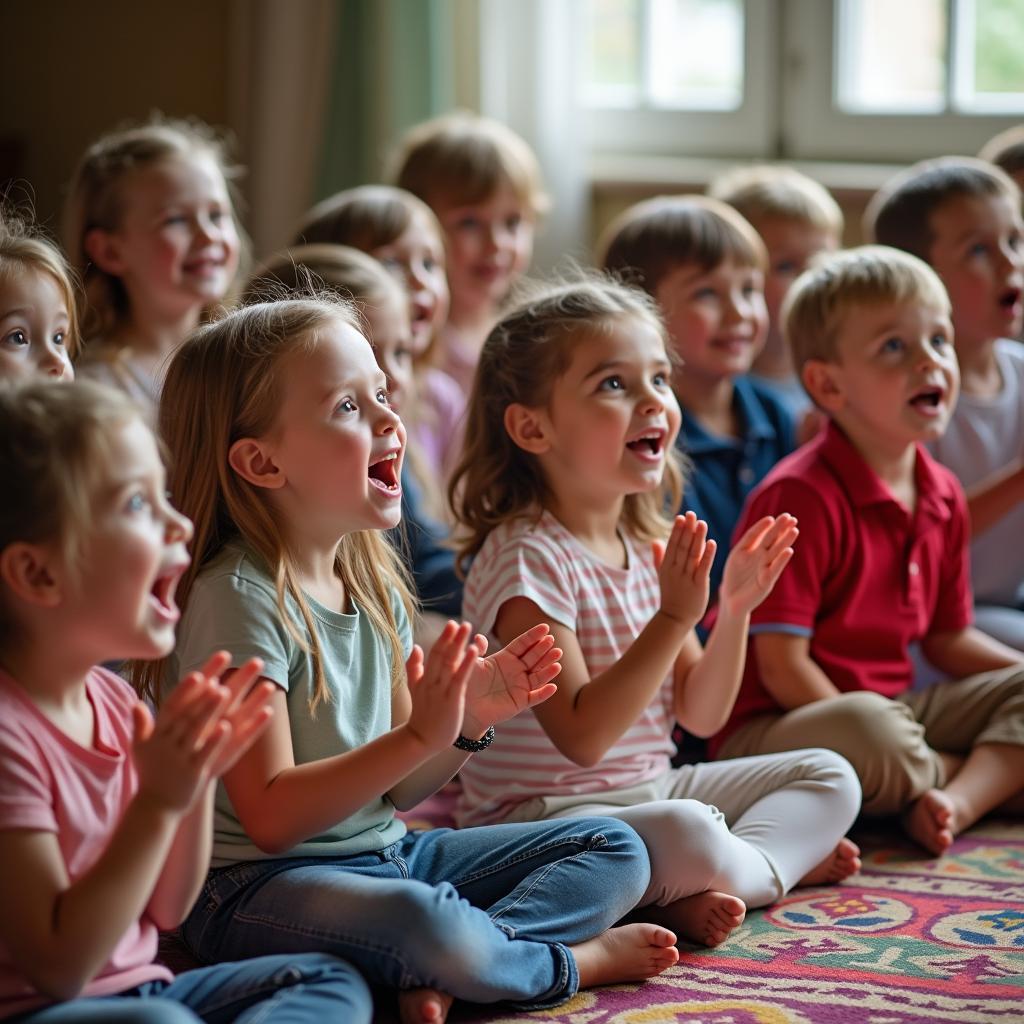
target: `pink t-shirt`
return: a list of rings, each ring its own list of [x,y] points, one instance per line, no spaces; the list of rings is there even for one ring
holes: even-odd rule
[[[72,883],[89,870],[102,853],[138,786],[130,753],[133,734],[132,710],[137,698],[126,682],[99,666],[91,671],[85,684],[95,717],[95,742],[91,748],[83,748],[58,729],[37,708],[12,678],[0,671],[0,830],[18,829],[55,833],[68,876]],[[101,971],[83,990],[82,996],[110,995],[155,979],[171,980],[172,974],[154,961],[157,949],[157,928],[145,916],[126,931]],[[14,965],[9,950],[0,943],[0,1018],[50,1003],[50,998],[40,995]]]
[[[472,564],[465,586],[463,613],[481,632],[490,635],[502,604],[514,596],[525,596],[550,618],[575,632],[591,678],[617,663],[660,606],[660,591],[651,549],[624,537],[629,567],[619,569],[602,562],[546,511],[539,520],[519,519],[504,523],[491,532]],[[460,826],[502,821],[521,802],[538,796],[592,794],[632,786],[657,778],[669,770],[673,747],[670,737],[673,721],[673,689],[670,675],[652,702],[595,767],[582,767],[560,754],[531,710],[497,727],[495,741],[488,750],[472,755],[460,771],[464,791],[456,813]]]

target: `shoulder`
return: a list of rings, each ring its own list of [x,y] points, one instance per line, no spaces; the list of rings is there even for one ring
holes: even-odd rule
[[[794,418],[789,407],[774,387],[750,376],[737,377],[734,387],[740,399],[756,417],[762,416],[767,420],[778,437],[792,446],[794,427]]]
[[[231,543],[215,556],[197,575],[189,601],[204,595],[215,594],[221,596],[236,594],[250,596],[266,596],[276,601],[276,588],[269,569],[257,555],[244,545]]]

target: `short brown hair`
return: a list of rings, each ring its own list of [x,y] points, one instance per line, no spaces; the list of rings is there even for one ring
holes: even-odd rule
[[[716,177],[709,185],[707,194],[730,205],[756,227],[761,222],[774,219],[800,223],[841,236],[845,220],[840,207],[828,190],[817,181],[788,166],[760,164],[733,168]]]
[[[999,133],[987,142],[978,155],[979,159],[992,163],[1011,176],[1024,172],[1024,124],[1014,126]]]
[[[1020,192],[1013,180],[1000,168],[975,158],[952,156],[919,162],[897,175],[882,187],[870,201],[864,215],[865,236],[876,243],[901,249],[927,261],[934,241],[931,219],[935,211],[956,197],[1005,197],[1011,200],[1016,209],[1020,204]]]
[[[468,112],[456,112],[416,125],[404,136],[392,161],[391,177],[398,186],[412,192],[434,208],[441,202],[461,206],[486,201],[503,185],[508,185],[533,217],[541,216],[549,206],[536,156],[524,140],[503,123]]]
[[[949,311],[949,300],[941,280],[925,262],[906,252],[886,246],[868,245],[823,256],[797,279],[788,293],[782,310],[783,328],[798,376],[808,360],[838,362],[838,339],[847,316],[853,309],[895,303],[918,302]]]
[[[662,278],[681,265],[696,264],[708,272],[727,259],[764,271],[768,265],[764,244],[751,225],[735,209],[720,201],[703,195],[655,197],[636,204],[625,211],[610,224],[598,245],[598,262],[604,269],[615,272],[654,295]]]

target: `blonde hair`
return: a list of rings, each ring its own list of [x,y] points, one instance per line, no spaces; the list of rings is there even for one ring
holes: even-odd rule
[[[232,182],[242,173],[229,162],[227,141],[209,126],[197,119],[172,119],[155,115],[144,123],[127,125],[101,137],[86,150],[76,169],[70,185],[64,215],[64,240],[69,259],[83,282],[85,302],[82,311],[82,335],[86,342],[106,335],[124,321],[129,311],[128,297],[121,279],[103,271],[92,262],[86,250],[86,237],[92,229],[116,230],[123,216],[125,187],[134,172],[175,157],[202,156],[211,158],[224,176],[240,246],[240,269],[248,260],[248,242],[237,219],[238,196]],[[223,302],[215,302],[203,309],[203,318],[209,318],[222,310]]]
[[[797,279],[788,294],[782,309],[783,329],[798,375],[808,360],[839,361],[838,340],[848,315],[856,309],[902,303],[926,304],[948,312],[950,307],[946,290],[936,273],[922,260],[904,251],[884,246],[868,245],[823,256]]]
[[[0,209],[0,283],[26,271],[49,274],[56,282],[65,302],[68,319],[68,330],[64,345],[68,358],[73,360],[77,356],[80,342],[77,309],[77,280],[59,248],[38,229],[12,211]]]
[[[169,450],[169,489],[176,506],[194,522],[193,561],[178,587],[178,603],[184,612],[197,577],[230,541],[240,538],[262,558],[274,580],[279,613],[290,634],[311,656],[315,680],[310,710],[332,699],[308,602],[302,593],[278,516],[262,490],[238,476],[228,463],[229,447],[239,438],[264,436],[274,427],[282,399],[280,366],[285,358],[315,349],[319,330],[337,321],[360,329],[351,305],[333,295],[247,305],[193,332],[171,360],[160,404],[160,432]],[[404,676],[404,652],[391,597],[396,593],[410,615],[413,609],[407,577],[392,548],[377,530],[347,533],[338,545],[334,569],[352,600],[360,605],[373,627],[390,642],[392,683],[396,687]],[[135,664],[132,678],[143,692],[154,697],[166,663]],[[302,621],[297,623],[287,604],[290,595]]]
[[[662,279],[680,266],[694,264],[708,272],[730,259],[743,266],[765,271],[767,267],[767,254],[762,240],[750,224],[734,209],[721,201],[703,195],[657,197],[637,203],[618,216],[607,228],[598,244],[600,266],[624,276],[653,295]]]
[[[571,282],[523,288],[523,297],[491,331],[484,344],[470,397],[463,453],[449,486],[449,497],[461,530],[457,540],[457,563],[460,567],[480,549],[490,531],[508,519],[539,515],[551,496],[537,459],[517,446],[504,427],[505,410],[515,402],[534,408],[549,403],[556,380],[566,372],[576,345],[592,334],[608,330],[626,319],[642,319],[665,341],[665,331],[655,305],[647,295],[608,276],[595,274]],[[625,529],[639,540],[663,539],[682,497],[683,469],[676,450],[668,452],[664,477],[658,490],[626,496],[621,520]]]
[[[503,186],[509,186],[533,219],[546,213],[550,203],[543,186],[539,164],[531,148],[520,136],[502,123],[462,110],[416,125],[404,136],[392,161],[389,177],[400,187],[414,194],[435,209],[440,202],[459,207],[486,201]]]
[[[800,223],[841,236],[844,224],[843,214],[837,202],[825,187],[815,180],[791,167],[765,164],[733,168],[716,177],[709,186],[706,194],[731,206],[756,227],[761,222],[774,219]]]
[[[0,473],[9,497],[0,503],[0,550],[17,541],[32,543],[58,542],[63,560],[74,580],[82,564],[84,543],[93,525],[93,503],[104,482],[99,467],[104,464],[102,457],[116,428],[135,419],[144,420],[140,410],[124,395],[88,381],[67,384],[30,380],[20,384],[0,384]],[[13,625],[9,609],[0,607],[0,648],[12,639]]]
[[[928,262],[934,239],[932,217],[934,213],[951,200],[962,197],[1004,197],[1010,200],[1016,209],[1020,207],[1021,193],[1014,181],[999,167],[976,158],[951,156],[919,162],[895,176],[872,197],[864,213],[863,224],[866,237],[873,242],[902,249]]]

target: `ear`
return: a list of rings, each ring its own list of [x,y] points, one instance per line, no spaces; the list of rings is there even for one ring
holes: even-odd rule
[[[235,473],[254,486],[269,489],[280,489],[287,481],[285,474],[275,463],[263,442],[250,438],[244,438],[235,442],[229,450],[228,461]]]
[[[57,553],[40,545],[14,541],[0,552],[0,579],[6,588],[22,601],[43,608],[53,608],[60,604],[64,594],[59,569],[55,562]]]
[[[518,403],[512,403],[506,409],[504,415],[504,426],[509,436],[518,447],[532,454],[538,455],[548,451],[552,445],[549,439],[547,418],[541,410],[533,409]]]
[[[801,372],[801,379],[809,395],[820,408],[827,412],[836,412],[842,407],[844,398],[838,364],[812,359],[806,361]]]
[[[125,270],[125,265],[118,240],[114,234],[104,229],[93,228],[86,233],[83,244],[89,258],[102,272],[117,276],[122,276]]]

